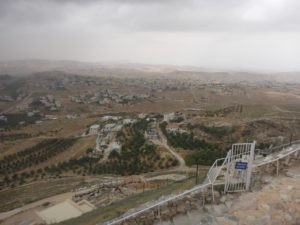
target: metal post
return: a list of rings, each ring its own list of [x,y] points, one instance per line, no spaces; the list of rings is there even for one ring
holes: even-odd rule
[[[162,207],[158,206],[158,217],[161,222],[161,212],[160,208]]]
[[[198,183],[198,165],[199,165],[197,160],[196,173],[196,186]]]
[[[224,193],[226,194],[228,190],[229,176],[229,171],[231,160],[231,153],[233,149],[233,146],[231,150],[229,150],[229,152],[227,154],[227,166],[225,178]]]
[[[246,191],[249,191],[251,179],[252,169],[252,167],[254,156],[255,147],[256,141],[253,141],[253,143],[251,145],[250,153],[248,163],[247,175],[245,176],[247,176],[246,183]]]
[[[214,193],[214,185],[212,183],[211,187],[212,195],[212,202],[215,202]]]

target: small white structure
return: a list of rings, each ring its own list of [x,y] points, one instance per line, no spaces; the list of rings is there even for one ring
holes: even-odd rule
[[[143,119],[147,117],[147,114],[145,113],[140,113],[138,116],[139,119]]]
[[[83,200],[77,203],[74,202],[68,199],[68,200],[50,207],[44,210],[37,212],[38,216],[41,218],[48,224],[58,223],[72,218],[78,217],[85,213],[93,210],[97,208],[86,200]]]
[[[121,152],[122,146],[118,143],[114,141],[115,142],[111,142],[108,147],[107,149],[109,151],[107,152],[116,151],[119,153]]]
[[[111,130],[117,125],[114,123],[108,123],[110,124],[106,124],[103,129],[102,131],[107,132],[113,131]]]
[[[95,125],[90,126],[89,133],[90,135],[97,134],[100,126],[97,124],[93,124]]]
[[[119,124],[121,125],[116,125],[112,130],[113,132],[117,132],[121,130],[122,130],[123,126],[124,125]]]
[[[102,120],[105,121],[111,120],[116,121],[120,119],[120,117],[116,116],[111,116],[107,115],[109,116],[104,116],[103,115]]]
[[[185,133],[187,132],[187,131],[183,129],[180,128],[178,124],[174,123],[170,123],[172,124],[168,124],[166,128],[166,131],[169,133],[174,133],[172,134],[178,133],[182,133],[180,134]]]
[[[127,118],[129,119],[123,119],[123,123],[124,125],[128,124],[132,124],[136,122],[136,121],[137,120],[133,119]]]
[[[168,122],[172,121],[177,120],[183,117],[182,114],[183,113],[177,112],[174,112],[170,113],[164,114],[164,121]]]

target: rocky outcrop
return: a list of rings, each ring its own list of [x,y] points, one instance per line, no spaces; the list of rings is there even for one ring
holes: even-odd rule
[[[214,191],[212,195],[210,186],[198,192],[187,195],[175,201],[169,202],[165,205],[152,209],[138,215],[135,218],[119,223],[123,225],[191,225],[195,224],[208,225],[235,225],[242,224],[248,225],[256,224],[260,225],[275,224],[300,224],[300,164],[299,155],[293,154],[288,157],[263,166],[257,167],[253,172],[251,186],[251,192],[245,193],[222,195],[222,192]]]

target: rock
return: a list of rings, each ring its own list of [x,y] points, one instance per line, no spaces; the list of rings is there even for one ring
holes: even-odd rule
[[[156,224],[157,225],[173,225],[173,223],[169,221],[163,221]]]
[[[266,204],[261,204],[261,208],[265,209],[266,210],[270,210],[271,206],[270,206]]]
[[[213,223],[213,217],[209,215],[207,215],[203,217],[200,221],[200,225],[209,225]]]
[[[211,205],[205,205],[203,208],[204,212],[211,213],[213,212],[213,209]]]
[[[271,217],[270,215],[264,215],[260,220],[261,224],[265,225],[266,224],[272,224]]]
[[[177,209],[176,209],[179,214],[183,214],[186,213],[187,210],[185,205],[183,204],[181,204],[177,206]]]
[[[189,219],[190,223],[188,224],[199,224],[199,222],[202,218],[204,214],[204,212],[199,211],[201,212],[199,212],[198,210],[196,211],[188,212],[187,215]]]
[[[294,189],[294,186],[290,185],[287,187],[287,191],[288,190],[290,191]]]
[[[284,217],[286,221],[287,220],[289,222],[290,222],[294,219],[293,218],[289,213],[285,213]]]
[[[235,217],[237,216],[231,215],[226,215],[225,217],[230,220],[237,222],[239,222],[239,218]]]
[[[273,209],[280,210],[284,209],[284,208],[283,204],[282,204],[278,202],[274,203],[269,204],[269,206]]]
[[[223,203],[225,203],[227,201],[227,197],[228,196],[224,195],[220,198],[220,202]]]
[[[220,198],[221,198],[221,194],[217,191],[214,191],[214,198],[215,202],[219,202]]]
[[[225,202],[225,207],[226,205],[227,209],[230,209],[232,207],[233,203],[233,202],[228,200],[228,201]]]
[[[173,224],[176,225],[180,225],[187,224],[185,225],[189,224],[189,219],[188,217],[184,215],[185,216],[181,215],[178,215],[180,216],[175,216],[177,217],[173,218]]]
[[[280,197],[287,203],[291,202],[291,197],[288,195],[284,194],[280,194]]]
[[[252,222],[256,221],[256,217],[252,215],[248,215],[246,218],[247,221]]]
[[[218,204],[220,205],[215,205],[213,206],[213,210],[215,214],[215,215],[220,216],[222,215],[227,211],[227,207],[223,204]]]
[[[238,222],[227,219],[229,218],[223,217],[217,217],[216,219],[218,224],[227,225],[238,225]]]

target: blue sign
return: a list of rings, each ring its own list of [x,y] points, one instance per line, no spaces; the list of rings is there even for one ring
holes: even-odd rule
[[[248,165],[248,163],[246,162],[236,162],[235,166],[235,170],[236,169],[246,170]]]

